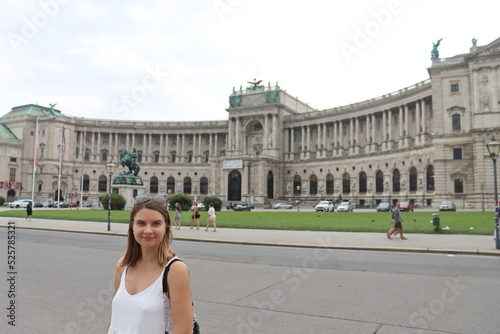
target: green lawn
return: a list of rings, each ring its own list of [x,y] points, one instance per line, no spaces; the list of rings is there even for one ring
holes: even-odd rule
[[[261,229],[296,230],[329,231],[371,232],[385,232],[391,227],[390,213],[364,212],[343,213],[333,212],[324,213],[287,211],[237,212],[224,210],[217,213],[217,227]],[[492,212],[440,212],[441,228],[448,226],[450,229],[441,230],[441,233],[452,234],[469,234],[492,235],[494,228],[494,216]],[[78,210],[74,209],[52,210],[35,209],[33,218],[74,220],[106,222],[108,212],[104,210]],[[401,214],[405,221],[403,225],[405,233],[434,233],[434,227],[430,222],[432,218],[432,212],[405,212]],[[111,211],[111,222],[128,223],[129,211]],[[25,217],[25,211],[17,209],[0,212],[0,216],[7,217]],[[183,212],[181,223],[185,226],[190,225],[190,218],[193,212]],[[206,225],[207,212],[202,211],[200,221],[201,226]]]

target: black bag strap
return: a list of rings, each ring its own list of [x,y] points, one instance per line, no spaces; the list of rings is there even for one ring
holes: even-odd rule
[[[178,258],[174,258],[168,263],[164,271],[163,278],[163,292],[166,293],[168,292],[168,285],[167,278],[170,267],[174,262],[181,261],[181,262],[183,261]]]

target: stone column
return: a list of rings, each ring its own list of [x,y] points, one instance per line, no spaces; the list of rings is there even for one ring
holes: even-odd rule
[[[272,147],[273,149],[277,149],[278,148],[277,144],[278,140],[278,133],[281,133],[278,128],[278,115],[273,115],[272,118],[272,135],[273,133],[272,140]]]
[[[306,158],[307,160],[311,159],[311,127],[312,126],[308,125],[306,127],[306,148],[307,146],[306,154]]]
[[[321,131],[321,124],[318,124],[317,127],[317,144],[316,159],[320,159],[321,157],[322,148],[321,147],[321,136],[322,138]]]
[[[359,117],[356,117],[354,120],[355,129],[354,130],[354,154],[359,154],[359,149],[361,145],[360,139],[360,124]]]
[[[401,148],[403,147],[403,136],[404,138],[403,132],[404,128],[403,127],[403,106],[399,106],[399,107],[398,126],[399,130],[398,147]]]
[[[101,132],[98,132],[97,135],[97,154],[98,152],[100,159],[99,157],[99,161],[102,161],[101,144]]]
[[[120,159],[118,145],[118,133],[115,133],[114,144],[115,148],[114,151],[114,155],[118,156],[117,157],[116,161],[118,161]]]
[[[481,101],[480,86],[481,82],[480,81],[479,74],[479,70],[474,68],[473,73],[473,82],[472,84],[474,88],[474,98],[475,96],[474,103],[474,110],[471,112],[482,112],[482,109],[480,101]]]
[[[415,104],[415,116],[416,120],[415,137],[415,145],[418,146],[420,145],[420,130],[421,126],[420,121],[420,101],[416,101]]]
[[[212,149],[213,141],[212,139],[213,135],[214,134],[209,134],[209,156],[214,156],[215,154],[214,155],[214,150]],[[226,143],[227,145],[227,142]]]
[[[335,121],[333,124],[333,144],[332,153],[332,157],[336,157],[337,156],[338,144],[337,146],[338,140],[338,121]]]
[[[382,128],[383,132],[382,137],[383,135],[382,144],[381,142],[383,151],[384,150],[387,150],[388,146],[387,142],[388,138],[388,129],[387,114],[387,110],[383,110],[385,111],[382,111]]]
[[[371,132],[371,152],[376,152],[376,148],[377,144],[376,139],[376,131],[375,133],[376,125],[376,115],[374,112],[371,116],[372,120],[371,121],[371,127],[372,125]]]
[[[164,135],[162,134],[160,134],[160,140],[159,157],[159,162],[163,162],[164,160],[164,156],[163,147],[164,147],[163,143],[164,139],[163,140]]]
[[[371,123],[371,115],[369,114],[367,115],[366,115],[365,134],[365,140],[366,138],[365,145],[365,153],[370,153],[371,151],[371,127],[370,129]]]
[[[176,139],[176,163],[180,163],[181,151],[180,143],[181,139],[180,138],[180,134],[177,134]]]
[[[340,120],[338,126],[338,132],[339,144],[338,155],[342,156],[344,151],[343,133],[343,122],[344,121]]]
[[[409,114],[409,105],[407,104],[405,104],[404,109],[404,146],[405,148],[409,146],[409,137],[410,139],[409,126],[410,121]]]
[[[218,149],[217,145],[218,141],[218,135],[219,134],[215,133],[214,143],[214,147],[213,152],[214,152],[214,156],[218,156]]]
[[[322,140],[323,144],[322,154],[322,158],[326,158],[327,150],[327,125],[325,122],[323,125],[323,133],[322,131],[323,136]]]
[[[233,128],[234,130],[233,118],[230,118],[229,121],[228,132],[226,142],[226,151],[230,151],[233,150]]]
[[[241,119],[239,116],[236,121],[236,150],[240,152],[242,151],[241,142]]]
[[[181,150],[182,154],[182,160],[181,160],[184,164],[186,161],[186,153],[185,140],[186,136],[184,132],[182,135],[182,138]]]
[[[349,121],[349,155],[353,155],[354,153],[354,118],[350,118]]]
[[[305,157],[305,133],[304,126],[301,126],[301,145],[300,160],[303,160]]]
[[[421,101],[421,137],[421,144],[424,145],[426,141],[426,135],[427,131],[426,124],[425,102],[425,101],[423,98]]]
[[[136,134],[132,133],[131,142],[131,149],[135,148],[135,135]]]

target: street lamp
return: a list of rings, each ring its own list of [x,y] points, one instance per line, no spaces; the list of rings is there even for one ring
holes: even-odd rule
[[[298,197],[299,195],[299,200],[297,200],[297,212],[299,212],[300,202],[300,191],[301,187],[298,184],[296,187]]]
[[[111,178],[116,169],[116,165],[114,164],[110,161],[105,167],[107,172],[109,175],[109,181],[108,200],[108,220],[107,231],[110,231],[110,227],[111,209]]]
[[[500,148],[500,144],[493,135],[491,140],[486,146],[493,162],[494,180],[495,205],[495,220],[496,242],[496,249],[500,249],[499,221],[498,210],[498,198],[497,179],[496,162],[499,154]]]

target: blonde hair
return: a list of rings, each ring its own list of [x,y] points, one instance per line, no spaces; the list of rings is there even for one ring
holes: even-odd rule
[[[150,199],[135,204],[131,211],[129,225],[126,250],[125,254],[120,264],[122,266],[134,266],[142,256],[142,250],[140,244],[135,239],[133,232],[133,225],[135,216],[141,209],[150,209],[159,212],[164,218],[166,231],[164,237],[161,241],[158,250],[158,257],[160,266],[165,266],[169,260],[175,256],[175,253],[171,250],[172,234],[170,227],[170,218],[168,212],[167,204],[157,202],[150,198]]]

